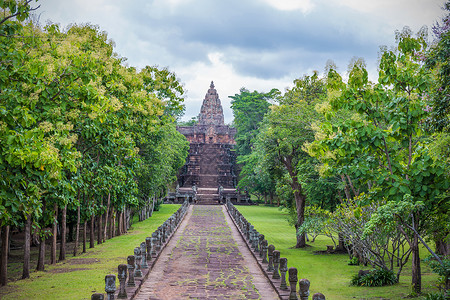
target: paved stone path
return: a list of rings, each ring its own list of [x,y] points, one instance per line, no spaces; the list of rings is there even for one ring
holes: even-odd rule
[[[196,205],[190,207],[189,211],[179,228],[161,255],[147,279],[134,299],[278,299],[277,295],[266,278],[260,270],[227,213],[224,206],[211,206]]]

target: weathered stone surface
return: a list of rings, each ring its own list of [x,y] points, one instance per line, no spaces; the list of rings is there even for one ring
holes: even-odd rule
[[[152,239],[151,237],[146,237],[145,241],[146,243],[146,255],[147,253],[146,257],[148,262],[151,262],[152,250],[153,246]]]
[[[222,106],[216,89],[213,82],[211,82],[210,87],[207,93],[203,102],[199,116],[199,125],[224,125],[224,118]]]
[[[126,287],[127,271],[127,265],[125,264],[120,264],[118,267],[118,278],[120,286],[119,287],[118,299],[127,299]]]
[[[291,267],[288,271],[289,276],[290,290],[289,300],[298,300],[297,294],[296,291],[296,287],[298,279],[297,273],[297,269],[295,267]]]
[[[309,296],[309,292],[310,282],[308,279],[301,279],[299,282],[299,292],[300,300],[308,300]]]
[[[268,263],[267,257],[268,245],[268,241],[264,239],[262,243],[262,263]]]
[[[267,270],[268,272],[272,272],[274,271],[273,260],[273,253],[275,249],[275,246],[271,244],[271,245],[268,246],[268,265]]]
[[[135,278],[139,278],[143,276],[141,269],[141,252],[140,247],[137,247],[134,249],[135,261],[136,266],[134,276]]]
[[[148,269],[149,267],[147,263],[147,249],[145,241],[140,244],[141,256],[141,268],[144,269]]]
[[[134,273],[135,271],[135,256],[133,255],[131,255],[127,257],[127,266],[128,270],[129,278],[127,285],[129,287],[135,287]]]
[[[105,276],[105,290],[107,294],[107,300],[114,300],[114,295],[116,288],[115,283],[116,277],[114,274],[110,274]]]
[[[212,206],[194,205],[187,221],[183,222],[179,230],[163,252],[135,299],[276,299],[276,294],[262,294],[259,287],[269,288],[274,293],[266,279],[256,264],[252,268],[257,271],[251,271],[247,260],[254,260],[248,249],[245,258],[233,236],[239,236],[238,232],[232,233],[221,206]],[[256,278],[253,272],[259,272],[261,278]],[[241,241],[243,248],[245,243]]]
[[[273,252],[273,260],[274,270],[272,276],[273,279],[280,279],[280,275],[278,269],[279,271],[280,255],[280,251],[276,250],[274,251]]]
[[[280,258],[280,268],[281,278],[280,289],[284,290],[288,290],[288,288],[286,282],[286,273],[288,269],[287,268],[287,258]]]
[[[235,144],[234,137],[236,133],[236,129],[224,124],[224,120],[223,111],[217,91],[211,81],[211,85],[203,101],[199,116],[199,123],[193,126],[178,126],[177,130],[186,137],[190,144],[189,154],[187,158],[185,166],[181,168],[178,178],[178,187],[175,193],[170,193],[168,197],[173,201],[178,202],[187,200],[201,204],[215,204],[222,203],[229,199],[235,202],[240,201],[246,201],[247,197],[239,193],[236,189],[238,168],[236,166],[236,154],[232,150]]]
[[[315,293],[312,298],[312,300],[326,300],[325,296],[321,293]]]
[[[92,300],[104,300],[104,294],[98,293],[94,293],[96,294],[92,294],[91,299]]]

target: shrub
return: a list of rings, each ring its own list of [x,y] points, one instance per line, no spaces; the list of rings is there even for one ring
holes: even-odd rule
[[[351,281],[351,285],[358,286],[370,286],[370,287],[390,285],[397,283],[397,278],[393,271],[384,269],[373,269],[367,274],[363,275],[357,274],[353,277]]]
[[[358,258],[354,256],[355,257],[353,257],[349,260],[348,265],[359,265],[359,260]]]
[[[421,299],[428,300],[447,300],[444,295],[443,293],[431,293],[427,294],[424,298]]]

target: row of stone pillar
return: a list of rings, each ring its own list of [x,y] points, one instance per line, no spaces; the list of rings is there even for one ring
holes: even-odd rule
[[[118,267],[118,273],[117,278],[119,282],[119,288],[116,290],[116,277],[113,273],[105,276],[105,282],[106,300],[114,300],[117,293],[117,299],[127,299],[134,295],[128,295],[126,289],[127,287],[136,288],[136,278],[140,279],[144,278],[143,270],[151,269],[154,262],[152,259],[157,257],[168,241],[170,237],[175,231],[177,227],[181,222],[189,207],[189,202],[185,201],[179,209],[152,233],[150,237],[146,237],[145,241],[141,243],[138,247],[134,248],[134,255],[129,255],[127,258],[127,264],[120,264]],[[101,293],[96,293],[91,296],[91,300],[101,300],[105,299],[105,295]]]
[[[279,294],[281,298],[284,290],[289,300],[294,300],[298,299],[303,300],[308,300],[310,283],[308,279],[304,279],[298,280],[297,272],[297,268],[293,267],[288,269],[287,264],[287,258],[280,257],[280,251],[276,250],[274,245],[269,245],[264,235],[259,233],[254,227],[236,208],[229,200],[226,203],[228,211],[242,234],[247,240],[249,245],[255,256],[260,258],[262,266],[269,278],[278,283],[279,279],[279,286],[274,286],[280,290]],[[312,298],[314,300],[325,300],[325,296],[320,293],[315,293]],[[286,273],[288,273],[289,288],[286,281]],[[299,285],[298,298],[297,295],[297,282]]]

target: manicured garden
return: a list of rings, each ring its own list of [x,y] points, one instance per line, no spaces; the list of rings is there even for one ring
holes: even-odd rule
[[[239,210],[255,227],[260,233],[264,234],[269,243],[274,245],[281,253],[281,257],[286,257],[288,261],[288,267],[297,267],[299,271],[299,278],[306,278],[310,280],[311,284],[310,290],[311,294],[321,292],[329,299],[401,299],[411,294],[411,268],[409,263],[404,269],[400,278],[400,282],[392,286],[376,287],[358,287],[350,286],[351,277],[361,269],[370,269],[370,267],[348,265],[349,259],[348,254],[315,254],[316,251],[325,251],[327,245],[332,245],[331,239],[321,236],[317,237],[314,243],[308,243],[310,247],[299,249],[294,248],[296,240],[294,227],[290,226],[287,221],[287,213],[275,207],[257,206],[236,206]],[[422,281],[424,293],[435,291],[434,286],[438,276],[432,273],[426,263],[422,263]],[[421,249],[421,259],[425,258],[428,254],[425,249]]]
[[[104,292],[105,285],[104,280],[105,275],[110,274],[117,274],[117,268],[119,264],[126,263],[126,257],[133,253],[133,249],[138,245],[179,208],[179,205],[164,204],[160,207],[159,211],[154,212],[153,216],[144,221],[140,222],[134,224],[127,234],[113,238],[100,245],[96,245],[94,249],[88,249],[87,252],[76,257],[71,257],[62,262],[52,266],[46,266],[46,271],[42,272],[32,272],[30,278],[9,283],[0,289],[0,299],[90,299],[92,293],[99,292]],[[16,268],[22,268],[17,265]]]

